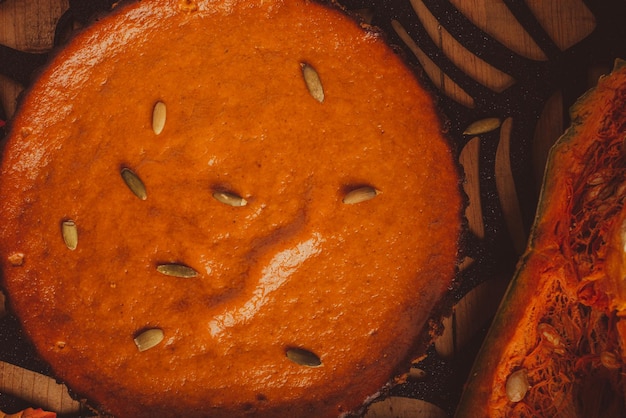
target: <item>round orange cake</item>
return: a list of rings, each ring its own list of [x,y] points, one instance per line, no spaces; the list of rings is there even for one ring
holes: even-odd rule
[[[434,309],[453,281],[460,223],[461,201],[456,166],[432,100],[412,73],[379,36],[330,6],[304,0],[154,1],[128,2],[80,34],[58,54],[23,101],[4,149],[0,185],[0,248],[4,285],[12,308],[37,349],[62,381],[99,407],[119,417],[230,417],[248,414],[266,417],[333,417],[357,409],[408,363]]]

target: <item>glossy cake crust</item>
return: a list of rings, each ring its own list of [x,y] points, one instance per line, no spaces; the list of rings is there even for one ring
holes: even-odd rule
[[[457,170],[432,100],[405,65],[379,37],[332,8],[308,1],[168,1],[130,2],[84,31],[54,59],[24,100],[4,150],[0,183],[0,255],[9,302],[42,356],[72,389],[118,417],[163,416],[336,416],[359,407],[406,363],[434,308],[453,280],[461,207]],[[322,363],[304,365],[290,354],[305,352]],[[147,334],[157,338],[151,342],[141,341]]]

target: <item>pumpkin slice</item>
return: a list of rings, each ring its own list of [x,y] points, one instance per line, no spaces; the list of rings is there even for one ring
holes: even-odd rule
[[[626,275],[626,211],[623,207],[626,190],[626,68],[624,61],[617,61],[612,73],[599,81],[598,86],[579,99],[572,109],[572,125],[553,147],[548,160],[539,205],[528,246],[476,361],[457,412],[459,417],[556,417],[626,416],[626,383],[623,372],[626,337],[626,286],[623,279]]]

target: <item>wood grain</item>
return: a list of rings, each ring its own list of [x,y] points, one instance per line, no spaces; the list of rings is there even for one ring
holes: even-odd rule
[[[81,403],[73,399],[69,394],[67,387],[58,383],[52,378],[22,368],[5,362],[0,361],[0,391],[20,398],[32,404],[47,410],[56,412],[60,414],[74,414],[80,412],[82,408]]]
[[[520,55],[539,61],[546,59],[545,55],[507,8],[501,0],[450,0],[453,5],[475,25]],[[501,92],[517,82],[514,78],[498,70],[463,47],[430,12],[421,0],[410,0],[411,5],[431,38],[451,61],[474,79],[495,92]],[[438,352],[448,358],[462,357],[464,345],[459,342],[468,340],[478,327],[471,324],[481,323],[494,313],[498,305],[492,300],[504,291],[499,284],[509,278],[484,278],[490,283],[501,288],[487,289],[477,289],[455,306],[453,316],[444,320],[444,325],[465,324],[452,330],[447,329],[436,343]],[[580,0],[565,0],[558,2],[543,2],[539,0],[532,0],[527,2],[546,31],[560,48],[565,49],[585,38],[595,27],[593,16]],[[509,138],[511,127],[515,120],[509,119],[503,122],[500,132],[495,173],[499,198],[514,247],[518,254],[523,253],[527,238],[522,223],[518,199],[512,177],[509,147]],[[478,167],[480,163],[482,136],[476,136],[467,142],[460,155],[460,162],[465,171],[464,189],[469,199],[466,215],[471,231],[479,238],[484,236],[483,211],[480,199],[482,195]],[[563,131],[563,105],[557,93],[547,104],[538,123],[534,138],[529,141],[533,144],[535,183],[540,184],[546,157],[551,146]],[[396,22],[396,31],[414,53],[424,68],[426,73],[442,93],[469,108],[473,107],[474,99],[452,82],[446,74],[434,65],[419,48],[419,42],[408,38],[402,27]]]
[[[368,410],[367,418],[446,418],[447,414],[440,408],[430,403],[415,399],[399,397],[390,397],[382,401],[374,403]]]
[[[55,28],[57,21],[68,7],[68,0],[30,0],[26,1],[8,0],[0,4],[0,44],[26,52],[43,52],[48,51],[52,48]],[[0,99],[7,115],[11,116],[15,111],[17,99],[24,87],[5,77],[0,76]]]

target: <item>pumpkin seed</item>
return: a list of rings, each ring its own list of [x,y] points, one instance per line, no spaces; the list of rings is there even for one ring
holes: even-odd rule
[[[213,197],[218,201],[224,204],[236,207],[239,207],[247,205],[247,200],[240,196],[236,194],[228,192],[217,191],[213,193]]]
[[[68,249],[73,250],[77,249],[78,239],[78,233],[76,223],[72,220],[66,220],[62,222],[62,236],[65,243]]]
[[[604,201],[614,196],[616,188],[616,184],[609,184],[606,186],[597,186],[602,188],[598,194],[597,198],[601,201]]]
[[[380,192],[380,191],[370,186],[364,186],[353,190],[347,193],[344,197],[342,201],[345,204],[355,204],[370,200],[377,196]]]
[[[416,367],[411,367],[409,371],[409,377],[415,380],[421,380],[425,379],[428,375],[428,373],[424,370],[420,368]]]
[[[558,347],[562,346],[561,338],[559,334],[555,328],[551,325],[544,322],[538,323],[538,330],[542,339],[547,342],[550,346],[554,347]]]
[[[192,268],[183,264],[173,263],[168,264],[162,264],[157,266],[157,271],[162,274],[169,276],[183,278],[192,278],[197,276],[198,272]]]
[[[520,402],[526,395],[530,387],[527,376],[527,372],[526,369],[521,369],[514,372],[507,378],[506,385],[506,394],[508,399],[512,402]]]
[[[165,126],[166,120],[166,104],[160,101],[157,101],[153,109],[152,122],[152,128],[155,134],[158,135],[162,132]]]
[[[164,333],[162,329],[158,328],[154,328],[143,331],[134,338],[134,341],[139,351],[142,352],[150,349],[161,343],[164,338]]]
[[[603,190],[602,187],[597,186],[593,186],[593,187],[588,188],[586,192],[584,193],[583,200],[584,203],[591,203],[595,201],[598,197],[601,191]]]
[[[310,351],[300,348],[290,348],[286,350],[286,354],[287,358],[296,364],[308,367],[321,367],[322,363],[319,357]]]
[[[477,135],[485,133],[490,132],[496,129],[501,126],[501,120],[498,118],[492,117],[479,120],[472,123],[467,127],[463,133],[465,135]]]
[[[616,191],[615,193],[618,198],[623,198],[626,193],[626,182],[621,182],[617,187]]]
[[[304,80],[307,88],[312,97],[321,103],[323,102],[325,97],[322,83],[318,73],[312,66],[306,63],[301,63],[301,67]]]
[[[130,189],[132,193],[136,195],[139,199],[143,200],[147,200],[147,193],[146,188],[142,180],[131,170],[127,168],[123,168],[121,171],[121,175],[128,188]]]
[[[611,370],[615,370],[621,368],[621,364],[618,360],[617,356],[613,353],[608,351],[603,351],[600,355],[600,361],[602,365],[606,368]]]
[[[614,177],[609,173],[596,172],[596,173],[591,174],[588,178],[586,182],[586,184],[592,186],[596,186],[605,183],[611,178]]]

